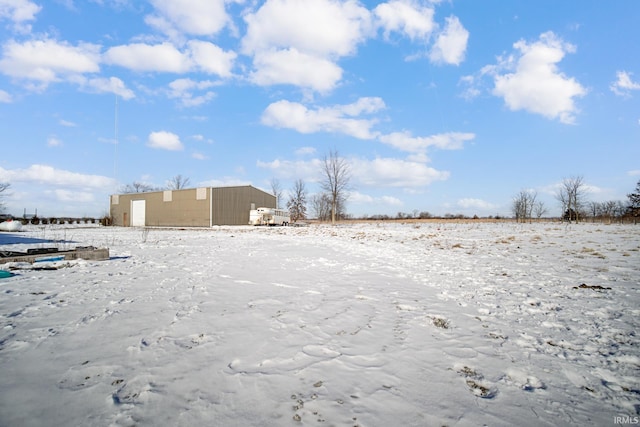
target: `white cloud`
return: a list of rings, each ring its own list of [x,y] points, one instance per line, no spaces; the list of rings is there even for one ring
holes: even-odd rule
[[[301,104],[284,100],[270,104],[265,110],[261,119],[263,124],[274,127],[294,129],[302,133],[310,133],[321,132],[340,133],[361,139],[372,139],[377,135],[370,129],[377,121],[373,119],[365,119],[351,118],[363,114],[370,114],[385,108],[384,102],[380,98],[372,97],[360,99],[354,103],[346,105],[338,105],[331,107],[311,110]]]
[[[478,82],[479,79],[475,76],[471,75],[463,76],[459,79],[458,86],[464,86],[465,88],[461,94],[461,97],[467,100],[471,100],[481,95],[482,91],[477,87],[479,83]]]
[[[0,103],[10,103],[12,102],[12,98],[10,94],[7,92],[3,90],[0,90]]]
[[[578,110],[574,103],[574,98],[584,96],[588,91],[574,79],[566,76],[559,71],[556,64],[562,60],[565,54],[574,52],[576,47],[563,41],[552,32],[548,32],[541,35],[539,40],[530,44],[522,39],[513,45],[520,53],[500,60],[498,65],[485,67],[482,72],[493,76],[495,85],[492,94],[503,98],[508,108],[513,111],[523,110],[542,115],[550,119],[557,119],[563,123],[573,124]]]
[[[562,181],[558,181],[558,182],[541,187],[537,188],[541,193],[552,196],[556,197],[559,192],[564,191],[564,184]],[[581,189],[584,192],[590,195],[590,197],[595,196],[597,197],[600,196],[598,201],[603,199],[602,195],[608,191],[600,187],[585,183]]]
[[[61,119],[60,118],[59,123],[60,125],[66,127],[75,127],[78,125],[75,123],[67,120]]]
[[[376,17],[378,25],[383,28],[385,37],[389,37],[391,32],[398,32],[412,39],[428,40],[436,25],[433,19],[434,15],[434,8],[420,6],[410,1],[393,1],[382,3],[375,8],[373,12]]]
[[[318,159],[313,159],[306,161],[299,161],[281,160],[277,159],[270,162],[266,162],[259,160],[255,163],[257,167],[271,170],[274,175],[281,178],[290,179],[303,179],[304,181],[315,182],[320,181],[321,168],[322,162]]]
[[[42,7],[29,0],[0,0],[0,20],[6,19],[12,21],[14,24],[14,28],[17,32],[24,33],[30,32],[31,26],[25,22],[35,20],[35,15],[41,11]]]
[[[302,147],[296,150],[295,153],[295,154],[300,155],[311,155],[316,153],[316,148],[314,147],[310,147],[306,146],[308,147]]]
[[[143,43],[134,43],[126,45],[115,46],[108,49],[103,56],[105,62],[124,67],[131,70],[141,72],[153,72],[184,73],[192,71],[202,71],[209,74],[215,74],[225,78],[232,75],[231,69],[237,56],[234,52],[223,51],[220,47],[208,42],[194,40],[187,43],[187,47],[182,51],[170,42],[152,45]]]
[[[199,152],[194,152],[191,157],[197,160],[207,160],[208,158],[209,157]]]
[[[551,184],[544,186],[538,188],[537,190],[542,193],[550,196],[554,196],[555,197],[562,188],[562,183],[560,182],[556,182],[558,183]]]
[[[75,84],[88,91],[96,93],[114,93],[127,100],[135,96],[132,90],[128,89],[120,78],[89,77],[85,75],[100,72],[100,46],[93,44],[83,43],[73,46],[67,43],[49,39],[42,40],[33,40],[22,43],[10,41],[4,45],[4,54],[0,62],[0,71],[14,78],[34,82],[29,87],[34,90],[39,91],[46,89],[52,83],[65,81]]]
[[[52,191],[55,199],[62,202],[82,203],[93,202],[95,199],[95,195],[89,192],[75,191],[64,189],[56,189]],[[47,191],[44,193],[48,193],[51,191]]]
[[[432,48],[430,55],[431,62],[442,63],[458,65],[464,60],[469,33],[462,25],[457,17],[452,16],[447,18],[444,30],[438,36]]]
[[[161,44],[151,45],[140,43],[136,43],[111,47],[104,53],[104,60],[108,63],[120,66],[136,71],[150,71],[161,72],[182,73],[188,71],[191,66],[189,56],[181,52],[171,43],[166,42]]]
[[[627,172],[627,175],[632,176],[640,176],[640,169],[636,170],[631,170]]]
[[[51,83],[86,73],[94,73],[99,71],[100,48],[97,44],[81,43],[75,46],[49,39],[42,40],[32,40],[21,43],[11,40],[3,46],[3,56],[0,60],[0,72],[14,78],[35,81],[36,85],[35,89],[44,89]]]
[[[230,19],[226,12],[224,0],[151,0],[151,2],[156,9],[158,15],[151,15],[146,18],[146,22],[164,32],[172,34],[176,30],[182,33],[203,36],[216,34],[226,26]]]
[[[240,186],[253,185],[251,181],[245,179],[226,176],[221,179],[216,179],[204,181],[198,184],[199,186],[208,187],[219,187]]]
[[[445,171],[439,171],[420,162],[393,158],[377,158],[372,160],[362,159],[353,159],[350,161],[353,178],[358,183],[365,186],[382,187],[402,187],[409,188],[422,187],[430,184],[435,181],[444,180],[448,179],[449,173]]]
[[[468,209],[477,209],[487,211],[492,210],[497,208],[497,206],[491,203],[485,201],[481,199],[471,198],[464,198],[457,201],[456,205],[461,208]]]
[[[208,80],[204,81],[196,81],[186,78],[173,80],[169,85],[170,89],[175,93],[179,95],[190,90],[197,89],[201,90],[210,88],[216,85],[214,82]]]
[[[273,127],[292,129],[305,134],[320,132],[337,133],[365,140],[371,140],[376,139],[383,143],[390,145],[400,150],[413,153],[409,161],[417,163],[425,163],[429,160],[426,155],[426,150],[431,147],[450,150],[463,148],[464,143],[475,139],[475,134],[469,133],[452,132],[423,137],[414,137],[408,132],[395,132],[388,134],[381,134],[373,129],[374,125],[379,121],[375,118],[361,118],[360,116],[374,114],[386,108],[384,101],[377,97],[364,97],[351,104],[319,108],[313,110],[300,103],[283,100],[270,104],[263,113],[261,119],[262,124]]]
[[[258,85],[264,86],[280,84],[287,84],[322,93],[331,92],[343,78],[343,71],[337,62],[343,57],[355,54],[359,45],[375,35],[377,28],[382,28],[387,39],[391,33],[397,33],[426,45],[437,26],[433,20],[434,10],[432,6],[422,6],[411,0],[396,0],[380,4],[371,12],[356,1],[314,0],[266,0],[255,12],[245,15],[247,30],[242,42],[241,52],[253,57],[253,70],[249,75],[249,80]],[[445,63],[459,64],[464,58],[468,33],[456,17],[450,17],[432,53],[432,60]]]
[[[403,205],[403,202],[399,199],[395,197],[391,196],[382,196],[376,197],[365,194],[355,191],[350,191],[348,194],[348,199],[349,203],[361,204],[374,205],[376,208],[381,207],[399,207]]]
[[[361,97],[355,103],[343,105],[338,107],[338,110],[342,111],[345,115],[352,116],[358,116],[362,114],[370,114],[375,113],[382,110],[386,108],[384,101],[378,97]]]
[[[358,187],[373,187],[377,188],[390,187],[398,187],[409,189],[423,187],[435,181],[448,179],[449,172],[436,170],[427,166],[423,163],[393,158],[377,158],[372,160],[361,158],[348,158],[353,183]],[[257,161],[257,167],[270,170],[273,175],[285,179],[302,179],[309,182],[319,182],[321,178],[322,160],[317,159],[292,161],[276,159],[270,162]]]
[[[63,145],[62,141],[55,137],[49,137],[47,141],[47,146],[52,147],[58,147]]]
[[[413,137],[410,133],[406,132],[396,132],[385,135],[381,135],[378,139],[382,142],[391,145],[400,150],[415,153],[424,153],[427,148],[432,147],[451,150],[463,148],[464,142],[475,139],[475,134],[471,133],[466,133],[452,132],[434,135],[426,137]]]
[[[617,79],[615,82],[611,84],[610,88],[616,95],[623,96],[630,96],[630,92],[634,90],[640,90],[640,83],[632,81],[632,74],[634,73],[623,71],[619,71],[616,73]]]
[[[342,77],[342,69],[332,61],[325,58],[308,54],[292,48],[284,50],[261,51],[254,56],[253,63],[255,70],[250,73],[249,79],[255,84],[262,86],[267,86],[281,84],[289,84],[314,90],[321,93],[325,93],[333,90]]]
[[[207,144],[213,144],[214,142],[214,140],[210,138],[206,138],[204,135],[198,134],[194,134],[196,135],[192,135],[191,138],[197,141],[206,143]]]
[[[202,41],[193,40],[188,42],[189,51],[194,64],[201,70],[209,74],[219,75],[221,77],[230,77],[232,74],[232,69],[237,55],[235,52],[225,51],[213,43]]]
[[[259,85],[290,84],[323,93],[333,90],[342,77],[342,69],[335,63],[339,58],[354,54],[358,44],[364,41],[371,31],[370,12],[355,1],[338,2],[331,0],[267,0],[257,11],[246,15],[247,31],[242,41],[242,50],[245,54],[253,56],[253,70],[249,77],[252,82]]]
[[[133,91],[127,88],[122,80],[116,77],[105,78],[101,77],[87,78],[81,76],[70,80],[75,82],[88,91],[96,93],[112,93],[127,101],[135,97],[135,95]]]
[[[434,20],[434,6],[424,6],[410,0],[394,0],[377,5],[373,12],[377,19],[377,25],[383,29],[384,38],[388,39],[392,33],[398,33],[414,41],[419,41],[426,46],[439,26]],[[458,65],[464,60],[469,33],[456,16],[446,17],[444,28],[438,33],[429,55],[429,59],[435,63],[440,63]],[[421,57],[422,53],[408,57],[410,59]]]
[[[178,151],[183,150],[184,147],[179,138],[179,136],[173,133],[165,131],[160,131],[156,132],[151,132],[149,135],[147,145],[152,148],[162,149],[172,151]]]
[[[104,176],[83,174],[64,170],[57,169],[47,165],[35,164],[26,169],[20,169],[8,170],[0,167],[0,181],[5,182],[48,184],[48,185],[63,186],[82,188],[92,188],[102,190],[105,188],[111,188],[114,184],[113,180]]]
[[[355,1],[340,2],[329,0],[267,0],[257,12],[246,15],[247,31],[242,43],[243,51],[248,54],[277,49],[294,49],[312,56],[335,58],[353,54],[358,44],[364,41],[370,30],[370,12]]]
[[[215,97],[215,93],[206,90],[216,85],[213,81],[196,81],[184,78],[175,80],[169,84],[169,97],[179,99],[182,105],[186,107],[198,106],[208,102]],[[194,91],[206,91],[201,95],[194,95]]]

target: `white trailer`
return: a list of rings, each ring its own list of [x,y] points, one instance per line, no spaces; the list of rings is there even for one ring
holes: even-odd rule
[[[290,216],[288,211],[283,209],[261,207],[250,211],[250,216],[249,225],[280,225],[284,226],[289,225],[290,221]]]

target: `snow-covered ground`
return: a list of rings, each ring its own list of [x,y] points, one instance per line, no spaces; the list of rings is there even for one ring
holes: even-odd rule
[[[111,248],[111,260],[61,262],[57,270],[20,269],[15,277],[0,279],[0,424],[4,426],[140,426],[165,425],[188,426],[344,426],[611,425],[638,420],[640,405],[640,226],[441,222],[414,224],[380,223],[277,228],[217,227],[210,229],[156,229],[30,226],[20,233],[0,233],[0,251],[56,244],[64,250],[80,244]]]

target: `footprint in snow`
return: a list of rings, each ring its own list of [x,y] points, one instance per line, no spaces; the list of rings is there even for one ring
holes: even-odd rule
[[[71,367],[58,382],[59,389],[77,391],[91,387],[101,383],[109,382],[109,380],[116,367],[108,366],[95,366],[89,361],[85,361],[78,366]]]
[[[319,423],[324,423],[326,420],[320,411],[316,409],[318,405],[314,405],[312,404],[318,401],[322,401],[319,389],[324,385],[323,381],[318,381],[313,384],[313,390],[309,393],[293,393],[290,398],[295,402],[292,408],[295,412],[292,418],[294,421],[301,422],[303,421],[303,417],[306,419],[313,418]],[[345,403],[342,399],[337,399],[336,402],[341,405]],[[311,404],[305,407],[305,403]]]
[[[526,372],[520,370],[514,369],[508,370],[504,381],[508,384],[514,385],[519,388],[525,391],[532,392],[538,390],[542,390],[546,389],[546,386],[541,380],[534,376],[530,375]]]
[[[209,337],[203,333],[176,337],[166,335],[162,335],[155,338],[142,338],[140,342],[140,349],[143,350],[158,345],[165,346],[172,345],[180,349],[186,350],[190,350],[200,345],[209,341]]]
[[[112,383],[113,386],[120,386],[116,391],[112,393],[112,400],[115,405],[131,404],[134,405],[147,403],[151,401],[159,399],[163,393],[159,386],[143,376],[140,377],[136,377],[129,381],[117,380]]]
[[[464,377],[466,384],[471,392],[478,397],[486,399],[493,399],[497,395],[498,391],[497,387],[493,386],[485,380],[482,374],[467,366],[464,366],[456,371]]]

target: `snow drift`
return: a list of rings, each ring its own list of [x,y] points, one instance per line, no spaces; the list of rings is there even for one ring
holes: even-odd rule
[[[53,264],[54,270],[36,270],[24,265],[13,265],[16,276],[0,280],[0,367],[3,377],[0,392],[0,412],[5,425],[199,425],[242,426],[521,425],[613,425],[615,416],[632,417],[640,414],[640,228],[633,226],[535,224],[379,223],[293,228],[218,227],[211,229],[60,228],[27,226],[21,236],[80,245],[109,246],[112,257],[109,261],[76,261]],[[29,242],[0,246],[22,251]]]

